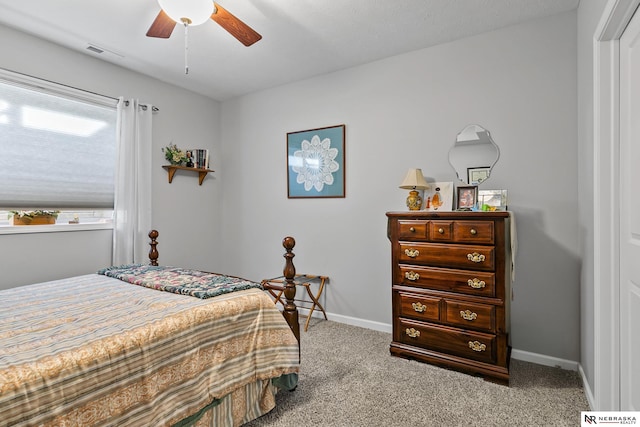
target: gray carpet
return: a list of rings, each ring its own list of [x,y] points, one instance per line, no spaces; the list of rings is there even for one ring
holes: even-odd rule
[[[426,364],[390,356],[389,352],[390,334],[313,318],[308,332],[302,331],[302,361],[299,385],[293,392],[281,391],[277,397],[277,407],[266,415],[246,425],[250,427],[265,426],[334,426],[338,427],[365,426],[403,427],[412,426],[580,426],[580,411],[588,411],[589,408],[578,373],[511,359],[511,387],[494,384],[479,378]]]

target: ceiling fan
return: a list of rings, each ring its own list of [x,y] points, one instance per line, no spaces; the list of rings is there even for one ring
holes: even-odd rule
[[[246,46],[250,46],[261,39],[261,35],[218,4],[210,0],[158,0],[161,9],[151,26],[146,34],[148,37],[165,38],[169,38],[178,22],[182,23],[185,27],[199,25],[205,22],[210,18],[221,26],[234,37]]]

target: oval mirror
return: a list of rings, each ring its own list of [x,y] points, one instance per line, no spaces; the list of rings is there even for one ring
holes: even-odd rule
[[[457,136],[455,143],[449,152],[449,162],[456,172],[458,179],[468,185],[478,185],[488,179],[492,168],[498,160],[499,156],[499,148],[492,139],[489,131],[476,124],[466,126]]]

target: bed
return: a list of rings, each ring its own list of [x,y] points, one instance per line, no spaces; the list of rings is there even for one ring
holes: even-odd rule
[[[275,394],[282,389],[294,390],[300,361],[298,312],[293,301],[295,294],[293,256],[294,239],[287,236],[282,243],[286,250],[284,274],[289,280],[284,311],[280,312],[269,296],[254,282],[231,276],[158,266],[157,231],[149,233],[151,239],[150,264],[109,267],[92,274],[0,291],[0,424],[14,426],[239,426],[268,412],[275,407]],[[196,277],[190,282],[184,282],[189,277]]]

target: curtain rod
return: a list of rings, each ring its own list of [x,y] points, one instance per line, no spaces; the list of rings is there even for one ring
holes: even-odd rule
[[[23,73],[18,72],[8,69],[0,67],[0,70],[3,70],[7,72],[27,77],[27,78],[39,80],[55,85],[57,85],[85,92],[114,100],[114,101],[118,101],[119,99],[114,97],[83,89],[78,88],[70,85],[64,84],[34,76]],[[152,105],[152,112],[159,112],[159,108]],[[142,107],[146,108],[147,106],[143,104]]]
[[[142,109],[146,111],[146,110],[148,107],[148,105],[146,104],[139,104]],[[154,112],[158,112],[159,110],[159,108],[154,106],[152,106],[152,111]],[[128,106],[130,102],[127,100],[125,100],[125,105]]]

